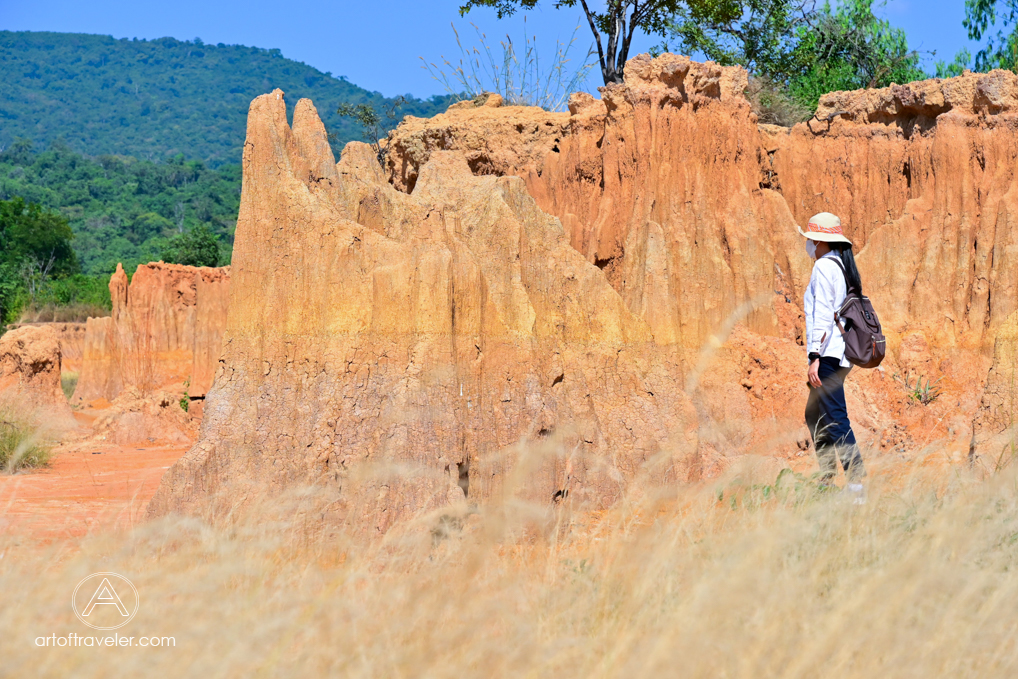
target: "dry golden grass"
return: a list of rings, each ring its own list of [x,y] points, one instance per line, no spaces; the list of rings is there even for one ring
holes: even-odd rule
[[[81,302],[77,302],[64,305],[50,304],[29,306],[22,311],[19,322],[24,323],[58,322],[65,323],[84,323],[88,318],[109,316],[111,312],[108,308],[99,305]]]
[[[313,493],[273,502],[213,529],[196,519],[172,518],[141,525],[126,533],[93,535],[75,544],[32,546],[9,538],[1,545],[0,676],[132,676],[557,677],[1010,677],[1018,670],[1018,479],[1011,471],[983,481],[963,470],[915,465],[907,470],[876,470],[867,505],[855,508],[838,495],[819,495],[787,474],[778,488],[733,478],[692,488],[642,493],[599,515],[571,514],[566,506],[544,509],[497,501],[463,513],[462,530],[439,514],[423,516],[369,542],[348,536],[314,537],[303,508],[314,503]],[[139,614],[120,634],[173,636],[174,648],[38,648],[35,637],[91,632],[74,618],[68,601],[77,581],[95,571],[113,571],[131,578],[142,596]]]
[[[24,469],[45,466],[49,462],[52,444],[44,427],[40,426],[34,413],[22,404],[0,400],[0,473],[14,473]]]

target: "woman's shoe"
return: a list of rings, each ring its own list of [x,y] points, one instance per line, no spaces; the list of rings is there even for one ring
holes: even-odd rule
[[[846,495],[850,498],[853,505],[866,505],[866,490],[862,483],[848,483],[845,489]]]

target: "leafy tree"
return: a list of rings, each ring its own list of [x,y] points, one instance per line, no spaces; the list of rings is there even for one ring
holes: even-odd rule
[[[74,236],[66,218],[57,213],[43,210],[38,204],[25,202],[20,196],[10,200],[0,200],[0,261],[10,264],[19,263],[31,260],[44,270],[47,275],[67,275],[79,271],[78,260],[70,244]]]
[[[797,30],[797,43],[792,54],[792,67],[788,77],[789,91],[798,100],[814,109],[821,95],[832,91],[882,87],[895,83],[901,84],[929,77],[920,67],[920,53],[909,48],[904,30],[890,26],[888,21],[879,19],[872,13],[873,0],[846,0],[835,12],[827,2],[819,11],[809,26],[800,26]]]
[[[966,69],[970,69],[970,65],[972,61],[972,55],[968,49],[963,48],[956,55],[952,62],[937,61],[935,65],[935,71],[936,77],[941,78],[955,77],[963,74]]]
[[[31,161],[32,157],[34,144],[31,139],[20,137],[13,142],[7,149],[3,150],[3,155],[9,162],[21,164],[26,164]]]
[[[0,320],[8,319],[27,302],[34,303],[41,289],[54,277],[64,277],[78,272],[79,264],[70,243],[74,236],[66,219],[59,214],[43,210],[38,204],[25,202],[22,197],[7,201],[0,200]]]
[[[1018,0],[965,0],[966,17],[962,24],[968,31],[968,37],[973,40],[980,40],[986,35],[987,41],[985,47],[976,53],[974,66],[976,71],[986,71],[996,68],[1018,71]],[[1001,28],[994,34],[989,33],[991,27],[995,27],[999,18]],[[959,54],[955,61],[956,65],[964,55]],[[967,64],[967,58],[962,62]]]
[[[165,262],[195,266],[218,267],[221,260],[221,254],[218,241],[215,236],[205,224],[199,224],[186,233],[178,235],[172,238],[163,253],[162,258]]]
[[[604,12],[590,10],[587,0],[579,0],[595,39],[603,78],[605,84],[623,82],[625,64],[628,59],[633,37],[637,28],[646,34],[665,35],[672,19],[680,11],[697,20],[710,20],[724,23],[737,20],[741,14],[741,3],[736,0],[607,0]],[[498,18],[512,16],[518,9],[531,10],[538,4],[539,0],[469,0],[459,8],[462,16],[475,7],[494,7]],[[556,0],[552,5],[557,9],[575,7],[578,0]]]
[[[814,110],[821,95],[831,91],[885,86],[893,83],[905,83],[928,76],[919,66],[919,54],[909,48],[904,32],[873,15],[873,0],[845,0],[833,8],[828,1],[818,8],[813,0],[733,0],[739,9],[705,17],[681,8],[669,24],[667,37],[686,53],[698,52],[724,65],[744,65],[757,81],[750,84],[761,94],[759,98],[784,107],[794,122],[807,116]],[[668,40],[661,47],[668,49]]]
[[[919,53],[909,49],[904,31],[875,16],[873,10],[874,0],[845,0],[834,9],[828,1],[818,9],[814,0],[735,0],[740,10],[727,13],[739,17],[733,21],[697,16],[685,10],[679,10],[669,26],[669,35],[683,51],[701,53],[723,65],[742,64],[752,73],[809,93],[806,98],[812,100],[828,90],[881,86],[894,82],[907,82],[926,75],[919,67]]]
[[[15,270],[7,264],[0,264],[0,323],[5,323],[13,320],[15,303],[19,290],[17,278]]]
[[[810,26],[816,15],[815,0],[735,0],[727,11],[708,16],[699,15],[686,7],[680,8],[668,23],[668,34],[678,50],[685,54],[699,53],[722,65],[742,65],[756,75],[778,81],[784,80],[796,67],[794,60],[795,49],[803,34],[800,29]],[[671,48],[666,40],[659,49],[667,51]]]

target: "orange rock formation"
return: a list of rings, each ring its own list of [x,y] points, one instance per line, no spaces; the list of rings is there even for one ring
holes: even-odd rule
[[[234,296],[225,341],[224,366],[209,396],[200,442],[169,472],[153,503],[153,510],[184,509],[222,489],[250,484],[277,487],[330,479],[346,487],[349,475],[380,464],[391,468],[352,499],[369,504],[366,516],[378,531],[404,515],[461,497],[484,498],[501,487],[516,441],[561,436],[569,453],[542,461],[525,494],[543,501],[570,493],[597,506],[617,497],[621,482],[656,455],[676,456],[695,447],[695,420],[673,359],[656,348],[648,325],[627,310],[602,273],[571,248],[559,222],[538,209],[520,178],[475,177],[460,154],[434,154],[417,179],[413,196],[392,189],[366,146],[352,144],[336,165],[317,113],[307,99],[296,104],[293,127],[288,126],[281,91],[252,103],[244,162],[245,182],[233,263]]]
[[[61,353],[58,333],[50,326],[24,326],[5,333],[0,339],[0,401],[26,411],[50,424],[64,425],[71,419],[71,411],[61,387]]]
[[[883,318],[892,352],[882,371],[856,372],[849,406],[865,446],[904,455],[939,440],[952,460],[964,459],[987,418],[971,420],[999,403],[1000,385],[982,393],[990,346],[1015,307],[1011,219],[1015,206],[1015,75],[997,72],[823,98],[818,118],[789,130],[758,125],[745,96],[746,72],[669,55],[638,56],[627,65],[626,84],[605,87],[602,100],[574,94],[568,114],[494,105],[454,107],[430,120],[407,118],[389,138],[387,176],[362,145],[349,145],[337,166],[313,105],[302,99],[288,127],[280,91],[254,100],[244,160],[244,190],[234,258],[235,287],[221,372],[211,393],[200,441],[166,476],[151,511],[190,510],[214,494],[249,485],[272,488],[325,481],[340,489],[342,502],[354,502],[353,480],[372,461],[399,471],[359,487],[364,513],[379,531],[401,516],[464,496],[483,499],[497,489],[518,441],[556,435],[559,454],[528,476],[528,496],[546,502],[566,492],[594,507],[610,502],[648,460],[667,461],[656,472],[680,480],[714,473],[736,454],[755,452],[793,459],[807,455],[801,412],[805,398],[800,299],[811,268],[794,225],[821,209],[839,213],[856,245],[864,281]],[[913,406],[901,381],[910,373],[942,378],[944,396],[929,406]],[[1014,350],[998,345],[995,385]]]
[[[162,391],[144,394],[134,387],[128,387],[106,408],[102,409],[92,425],[92,434],[89,444],[110,443],[123,446],[130,445],[147,445],[154,444],[175,446],[192,444],[196,437],[195,418],[181,408],[179,394]]]
[[[83,355],[86,327],[86,323],[64,322],[39,322],[35,323],[15,324],[12,328],[29,326],[48,327],[56,331],[61,353],[61,370],[66,373],[71,372],[78,373],[81,369]]]
[[[212,382],[220,352],[229,294],[229,268],[200,268],[159,262],[139,266],[129,286],[126,274],[119,265],[110,282],[113,309],[110,317],[89,319],[86,327],[82,367],[74,398],[79,403],[102,399],[113,401],[123,390],[133,387],[143,394],[162,389],[188,394],[193,398],[203,398]]]
[[[1018,269],[1008,255],[1015,235],[1018,76],[1004,70],[858,92],[836,92],[822,97],[816,118],[791,130],[758,124],[741,94],[745,73],[670,55],[652,59],[643,54],[629,63],[626,84],[604,87],[602,101],[579,93],[570,100],[571,117],[517,108],[541,138],[526,135],[515,167],[499,149],[513,148],[511,124],[498,125],[482,140],[468,132],[471,114],[480,126],[514,117],[510,107],[482,113],[454,110],[428,120],[408,118],[392,135],[389,168],[394,185],[409,187],[415,170],[435,149],[460,150],[479,168],[523,177],[541,207],[561,218],[574,246],[602,267],[631,310],[647,319],[658,342],[696,347],[743,305],[772,290],[779,294],[746,318],[747,327],[760,334],[798,340],[801,325],[794,317],[810,269],[792,225],[821,210],[839,214],[854,241],[867,291],[879,310],[893,351],[883,376],[942,377],[959,413],[946,419],[933,438],[947,434],[960,447],[966,447],[973,432],[969,422],[989,366],[985,356],[1003,322],[1014,312]],[[899,439],[900,408],[865,403],[861,409],[873,442]],[[726,392],[725,403],[740,400],[732,385],[752,377],[730,374],[712,386]],[[750,353],[732,346],[732,360],[744,361]],[[781,349],[770,337],[751,340]],[[872,382],[874,376],[857,373],[856,379]]]
[[[1018,459],[1018,393],[1018,313],[1011,315],[999,328],[995,340],[992,366],[986,378],[986,387],[975,418],[972,445],[972,454],[975,462],[990,470],[995,470]]]

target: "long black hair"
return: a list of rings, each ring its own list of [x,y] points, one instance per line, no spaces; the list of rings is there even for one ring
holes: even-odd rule
[[[840,242],[832,242],[828,244],[830,248],[840,259],[844,267],[849,290],[855,289],[860,296],[863,294],[860,275],[855,262],[851,244]]]

